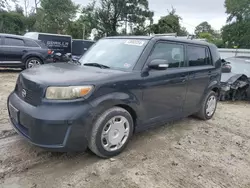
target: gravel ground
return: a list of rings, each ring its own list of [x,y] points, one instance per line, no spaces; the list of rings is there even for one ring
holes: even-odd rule
[[[0,165],[0,188],[17,188],[21,187],[28,188],[69,188],[73,187],[80,188],[115,188],[119,187],[134,188],[158,188],[168,187],[179,188],[183,187],[188,188],[215,188],[219,187],[232,188],[240,187],[245,188],[250,188],[250,105],[246,102],[240,102],[232,103],[228,102],[219,104],[216,114],[212,120],[205,122],[192,118],[188,118],[135,135],[125,151],[120,155],[112,159],[103,160],[97,157],[88,151],[84,153],[52,153],[33,146],[28,143],[16,134],[13,130],[8,120],[6,105],[6,100],[8,95],[14,87],[17,76],[20,71],[6,70],[0,70]]]

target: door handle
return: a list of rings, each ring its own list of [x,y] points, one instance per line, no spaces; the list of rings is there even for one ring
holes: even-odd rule
[[[208,75],[211,76],[212,74],[211,70],[210,72],[209,70]]]
[[[27,50],[23,50],[23,53],[27,53]]]

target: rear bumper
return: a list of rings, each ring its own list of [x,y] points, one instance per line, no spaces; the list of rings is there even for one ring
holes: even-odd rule
[[[8,110],[10,119],[13,126],[16,131],[34,145],[52,150],[53,151],[69,152],[70,151],[83,151],[87,148],[88,142],[88,138],[93,117],[91,112],[92,108],[90,104],[75,104],[63,103],[52,105],[44,104],[37,107],[31,105],[27,103],[22,100],[13,92],[8,99]]]
[[[44,64],[53,63],[54,61],[52,57],[51,57],[49,58],[48,58],[44,60]]]

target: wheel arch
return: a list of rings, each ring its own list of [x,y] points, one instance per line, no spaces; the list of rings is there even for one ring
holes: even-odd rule
[[[44,62],[42,57],[38,54],[28,54],[24,56],[23,59],[23,63],[25,64],[28,59],[33,58],[37,58],[41,61],[42,65]]]

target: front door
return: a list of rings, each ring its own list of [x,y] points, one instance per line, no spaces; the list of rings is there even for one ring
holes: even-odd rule
[[[185,100],[187,85],[188,71],[186,70],[185,63],[184,46],[183,44],[166,42],[157,42],[146,64],[150,62],[155,59],[162,59],[166,60],[169,64],[169,68],[166,70],[149,70],[145,76],[144,74],[143,95],[143,105],[146,115],[147,123],[152,123],[155,121],[157,122],[162,120],[163,121],[182,115],[182,108]]]
[[[14,64],[22,63],[22,57],[26,52],[25,46],[24,45],[24,41],[21,39],[16,38],[12,37],[4,37],[3,40],[3,44],[1,52],[3,57],[2,58],[2,63],[7,64],[15,63]]]
[[[188,65],[187,69],[189,72],[188,85],[188,89],[185,103],[184,108],[184,112],[188,114],[193,112],[198,111],[201,106],[201,103],[203,99],[206,89],[214,75],[217,71],[212,63],[212,61],[211,56],[207,47],[203,46],[191,45],[187,45],[187,53]]]

